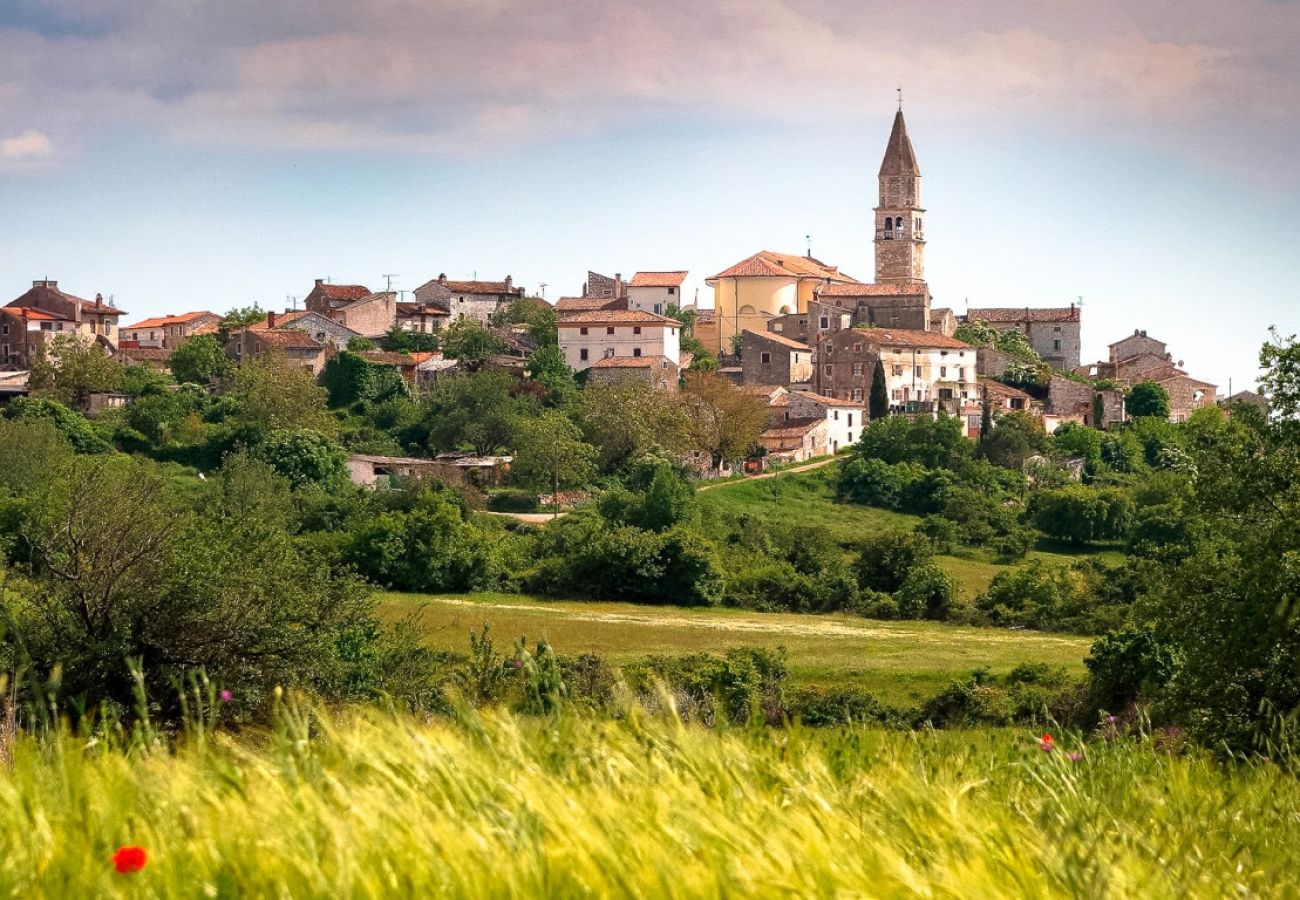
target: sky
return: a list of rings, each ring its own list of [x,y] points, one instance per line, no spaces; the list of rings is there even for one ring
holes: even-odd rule
[[[876,176],[901,86],[906,119],[923,174],[928,276],[936,307],[1062,305],[1083,298],[1084,360],[1105,357],[1106,345],[1140,328],[1161,339],[1194,375],[1237,389],[1252,384],[1269,326],[1300,332],[1300,1],[1294,0],[1127,2],[792,0],[552,0],[0,0],[0,304],[47,276],[76,295],[112,297],[131,320],[174,311],[299,304],[316,277],[408,291],[443,272],[454,278],[504,278],[551,298],[579,293],[586,272],[690,269],[685,296],[711,304],[706,278],[761,249],[812,254],[863,280],[872,280]]]

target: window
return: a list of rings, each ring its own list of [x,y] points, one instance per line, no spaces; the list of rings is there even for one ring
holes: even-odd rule
[[[849,412],[851,413],[847,413],[847,423],[848,427],[853,427],[853,413]]]
[[[947,372],[946,371],[946,366],[941,366],[940,369],[940,377],[946,377]]]
[[[824,375],[829,378],[833,376],[833,365],[824,365]]]
[[[829,328],[829,316],[821,316],[819,320],[819,328],[824,330]]]
[[[586,327],[581,327],[580,330],[580,335],[587,335],[588,333],[588,328]]]
[[[914,366],[914,373],[915,377],[922,377],[922,370],[921,366]]]
[[[9,325],[4,323],[1,334],[2,333],[6,335],[9,333]]]
[[[839,417],[838,414],[838,410],[834,410],[833,413],[833,419],[837,421],[838,421]]]
[[[641,347],[633,347],[633,357],[641,357]]]
[[[653,307],[654,314],[662,314],[662,304],[655,303]]]
[[[1057,333],[1061,332],[1062,330],[1061,326],[1053,326],[1053,331]]]
[[[862,388],[854,388],[852,392],[852,399],[855,401],[862,401]]]
[[[862,348],[861,343],[854,343],[853,348],[853,353],[860,353]]]
[[[608,326],[606,330],[606,335],[612,335],[616,332],[614,326]]]
[[[1059,339],[1055,339],[1053,342],[1053,349],[1057,351],[1061,350],[1062,346],[1062,341]]]
[[[771,356],[770,352],[760,352],[760,364],[767,365],[771,363]]]
[[[887,216],[884,220],[884,228],[883,239],[888,240],[892,240],[894,235],[893,232],[893,223],[892,218]]]
[[[892,375],[897,376],[902,376],[902,367],[899,363],[892,366]]]
[[[852,374],[855,376],[861,376],[863,373],[863,364],[860,362],[854,362],[853,365]]]
[[[892,399],[898,401],[902,400],[902,389],[894,389],[892,392]]]
[[[853,435],[852,431],[848,431],[846,436],[847,438],[847,443],[853,443]]]
[[[604,358],[611,358],[615,356],[615,350],[612,348],[607,348],[604,353]]]
[[[633,333],[639,335],[642,331],[641,326],[633,326]],[[612,334],[612,331],[608,332]]]

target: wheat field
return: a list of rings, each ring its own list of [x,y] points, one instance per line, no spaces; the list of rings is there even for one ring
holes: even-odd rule
[[[1168,752],[1141,736],[1078,737],[1059,734],[1045,751],[1040,736],[1009,730],[904,733],[860,728],[711,731],[633,709],[622,720],[520,717],[504,711],[464,712],[456,719],[423,720],[377,709],[328,713],[304,704],[284,704],[274,730],[236,735],[205,726],[165,741],[149,733],[91,738],[66,733],[12,739],[0,786],[0,894],[16,897],[604,897],[1163,897],[1298,896],[1295,861],[1300,847],[1300,785],[1279,767],[1261,763],[1223,765],[1204,755]],[[123,846],[143,847],[146,863],[137,871],[119,874],[110,858]]]

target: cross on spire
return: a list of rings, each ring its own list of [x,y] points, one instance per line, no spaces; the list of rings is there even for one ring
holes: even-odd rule
[[[901,109],[902,111],[903,97],[901,82],[897,89],[898,97],[898,108],[901,113]]]

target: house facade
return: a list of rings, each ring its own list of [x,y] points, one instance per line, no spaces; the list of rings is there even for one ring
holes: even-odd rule
[[[676,390],[680,375],[680,367],[665,356],[614,357],[601,358],[589,367],[587,383],[609,383],[629,381],[643,383],[656,390]]]
[[[69,294],[59,289],[57,280],[34,280],[31,289],[6,305],[0,317],[0,366],[13,370],[28,368],[43,346],[59,335],[70,335],[100,344],[108,352],[115,352],[119,343],[119,319],[126,312],[104,301],[101,294],[91,301]]]
[[[203,333],[215,333],[222,321],[221,315],[208,311],[196,311],[181,314],[155,317],[121,327],[120,342],[129,342],[140,348],[175,349],[191,337]]]
[[[742,382],[747,385],[788,386],[792,384],[808,384],[812,378],[812,350],[807,345],[772,332],[758,332],[746,329],[743,333],[743,345],[741,357]]]
[[[413,291],[417,303],[442,307],[449,313],[449,322],[465,319],[471,319],[485,326],[489,325],[496,314],[515,300],[524,296],[524,289],[514,287],[512,277],[507,275],[503,281],[451,280],[443,273]]]
[[[863,339],[863,352],[880,359],[884,371],[887,396],[893,411],[919,411],[943,409],[954,413],[977,398],[976,348],[956,339],[932,332],[875,328],[853,330]],[[825,373],[827,364],[818,357],[816,363]]]
[[[999,332],[1011,330],[1020,332],[1044,362],[1060,370],[1071,371],[1080,366],[1081,344],[1081,309],[1072,303],[1069,307],[1051,308],[970,308],[965,318],[967,322],[982,321]]]
[[[564,315],[557,322],[559,345],[570,368],[582,372],[604,358],[665,357],[675,366],[680,365],[680,323],[668,317],[632,310],[595,310]]]
[[[778,419],[760,434],[759,442],[765,451],[768,463],[796,463],[829,453],[830,445],[826,419],[814,416],[802,418]]]
[[[315,376],[320,374],[332,351],[331,347],[316,340],[305,332],[289,328],[271,330],[247,328],[235,332],[226,346],[226,354],[237,363],[263,354],[277,352],[282,353],[293,363],[309,371]]]
[[[877,346],[863,337],[863,329],[850,328],[823,332],[819,336],[814,348],[812,389],[820,395],[863,404],[868,398],[878,352]]]
[[[827,452],[834,453],[847,448],[860,438],[867,418],[865,407],[860,403],[823,396],[812,392],[793,390],[788,397],[786,413],[792,421],[813,418],[823,419],[826,427]]]
[[[271,331],[289,329],[306,333],[318,343],[340,349],[345,349],[349,341],[362,336],[360,332],[351,329],[336,320],[310,310],[297,310],[281,313],[268,312],[265,322],[251,327],[255,331]]]
[[[688,271],[663,271],[661,272],[636,272],[628,283],[626,289],[627,304],[629,309],[656,314],[667,314],[669,307],[682,307],[681,289],[688,274]]]

